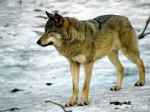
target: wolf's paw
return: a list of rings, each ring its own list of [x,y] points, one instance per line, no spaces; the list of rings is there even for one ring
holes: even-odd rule
[[[121,89],[121,87],[116,85],[113,86],[109,89],[112,91],[117,91]]]
[[[76,105],[77,101],[78,98],[72,98],[64,105],[67,107],[73,106]]]
[[[137,81],[135,84],[135,86],[144,86],[145,82],[146,81]]]
[[[87,100],[83,99],[82,99],[80,104],[77,105],[80,106],[84,106],[89,104]]]

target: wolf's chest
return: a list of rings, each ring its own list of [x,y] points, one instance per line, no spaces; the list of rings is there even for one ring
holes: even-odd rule
[[[71,58],[71,59],[76,62],[81,63],[85,63],[86,62],[86,58],[85,55],[81,54],[78,55]]]

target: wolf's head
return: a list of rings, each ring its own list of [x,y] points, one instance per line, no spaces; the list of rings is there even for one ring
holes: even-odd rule
[[[44,47],[50,45],[54,45],[56,47],[60,47],[62,44],[62,40],[66,38],[68,38],[67,30],[68,22],[67,24],[67,19],[61,16],[56,13],[55,14],[51,14],[46,11],[46,15],[48,16],[48,20],[45,26],[45,32],[42,36],[37,42],[37,44],[42,46]]]

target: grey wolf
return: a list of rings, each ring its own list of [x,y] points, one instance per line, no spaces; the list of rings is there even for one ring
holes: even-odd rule
[[[72,75],[72,80],[73,88],[72,95],[70,99],[66,104],[66,106],[72,106],[76,104],[78,99],[78,93],[79,89],[78,87],[79,79],[79,75],[80,65],[82,64],[84,68],[85,77],[84,79],[84,83],[82,91],[82,96],[81,103],[78,104],[81,106],[89,104],[88,97],[93,66],[95,61],[102,58],[102,57],[107,56],[114,66],[115,66],[117,74],[117,79],[116,84],[111,87],[110,90],[115,91],[120,90],[124,72],[124,68],[120,62],[118,58],[118,51],[121,50],[125,56],[129,58],[132,62],[136,64],[139,71],[139,78],[135,85],[136,86],[143,86],[145,83],[145,68],[143,62],[140,58],[138,48],[138,39],[134,30],[130,22],[127,17],[122,16],[118,15],[105,15],[97,17],[93,19],[82,21],[75,18],[68,17],[64,17],[58,14],[57,13],[53,14],[46,12],[47,17],[48,15],[48,20],[45,26],[45,32],[42,36],[37,42],[37,44],[44,47],[49,45],[53,45],[61,55],[63,55],[68,60],[70,64],[70,68]]]

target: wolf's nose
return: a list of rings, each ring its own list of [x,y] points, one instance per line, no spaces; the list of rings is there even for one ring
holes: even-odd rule
[[[41,41],[39,39],[37,42],[38,45],[41,45]]]

